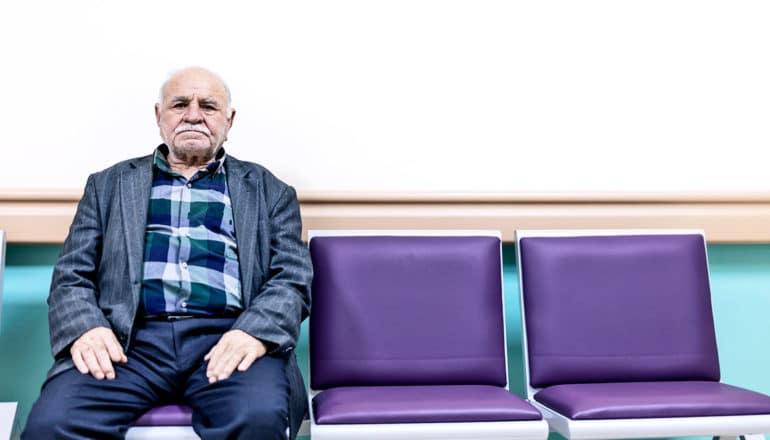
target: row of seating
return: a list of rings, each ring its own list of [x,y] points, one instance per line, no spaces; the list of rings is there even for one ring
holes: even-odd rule
[[[500,235],[493,231],[310,231],[309,244],[315,272],[310,327],[310,434],[313,439],[546,439],[550,429],[570,439],[687,436],[758,439],[770,431],[770,396],[721,383],[711,303],[705,238],[702,230],[517,231],[516,240],[527,400],[509,392]],[[163,437],[157,426],[132,427],[127,438],[196,438],[189,427],[168,426],[178,437]],[[163,423],[179,425],[190,409],[175,407],[152,410],[138,424],[156,424],[163,415],[176,415]]]

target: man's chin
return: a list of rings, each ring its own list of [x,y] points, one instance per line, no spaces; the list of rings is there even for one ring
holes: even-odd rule
[[[213,157],[215,148],[209,142],[181,142],[169,146],[174,155],[178,158],[184,161],[191,160],[197,161],[202,159],[207,160]]]
[[[179,151],[198,152],[204,152],[210,150],[214,150],[211,141],[207,138],[203,138],[193,137],[191,138],[175,139],[173,143],[173,147]]]

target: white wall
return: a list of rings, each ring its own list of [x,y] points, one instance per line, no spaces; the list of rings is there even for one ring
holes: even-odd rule
[[[770,2],[730,0],[452,1],[445,0],[331,1],[7,1],[0,6],[0,80],[4,97],[0,112],[2,164],[0,188],[41,187],[81,188],[88,173],[125,158],[149,153],[159,141],[152,110],[158,87],[170,70],[195,63],[220,72],[230,83],[238,113],[227,147],[233,155],[265,164],[301,190],[464,191],[591,191],[770,190],[770,171],[766,153],[770,144]]]

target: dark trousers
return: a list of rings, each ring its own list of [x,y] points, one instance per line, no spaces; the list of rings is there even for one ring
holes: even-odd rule
[[[22,439],[28,440],[57,439],[122,439],[129,426],[145,412],[155,406],[173,403],[186,404],[193,408],[193,428],[202,439],[285,439],[288,425],[288,403],[289,387],[285,371],[286,357],[266,356],[258,360],[245,372],[236,371],[226,380],[210,384],[205,374],[207,365],[202,358],[225,332],[231,328],[234,319],[191,318],[177,321],[149,321],[137,323],[133,342],[127,354],[128,363],[115,365],[116,376],[114,380],[97,380],[72,368],[48,379],[30,413]]]

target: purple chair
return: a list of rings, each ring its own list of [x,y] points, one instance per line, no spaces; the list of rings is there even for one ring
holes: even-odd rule
[[[310,250],[314,266],[313,307],[310,322],[311,437],[315,440],[430,439],[547,439],[547,425],[535,407],[508,391],[506,352],[501,274],[501,241],[497,232],[456,231],[310,231]]]
[[[192,417],[192,409],[184,405],[167,405],[154,408],[149,411],[139,418],[127,432],[125,440],[200,440],[199,436],[195,433],[191,425]],[[308,420],[304,420],[302,425],[298,433],[298,437],[309,435],[309,425]]]
[[[168,405],[155,408],[146,413],[135,422],[134,426],[127,431],[126,440],[158,439],[159,440],[199,440],[199,438],[192,428],[191,424],[192,416],[192,411],[189,407],[180,405]]]
[[[702,231],[683,230],[611,231],[515,231],[521,291],[525,362],[529,399],[543,412],[552,430],[570,439],[605,438],[639,438],[707,435],[728,438],[765,439],[761,433],[770,432],[770,396],[720,383],[720,373],[711,305],[705,239]]]

